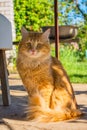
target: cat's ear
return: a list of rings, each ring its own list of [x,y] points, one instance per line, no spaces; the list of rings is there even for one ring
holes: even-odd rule
[[[42,35],[42,39],[46,41],[49,41],[50,29],[47,29]]]
[[[26,37],[27,35],[28,37],[28,32],[23,26],[21,29],[22,38]]]

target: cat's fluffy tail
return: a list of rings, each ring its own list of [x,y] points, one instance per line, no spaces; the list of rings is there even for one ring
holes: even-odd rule
[[[66,120],[78,117],[81,115],[82,115],[82,113],[79,109],[73,110],[69,110],[58,112],[60,111],[55,111],[51,109],[45,110],[41,109],[38,107],[33,107],[29,108],[27,119],[28,118],[30,120],[34,120],[34,119],[39,121],[42,122],[54,122]]]

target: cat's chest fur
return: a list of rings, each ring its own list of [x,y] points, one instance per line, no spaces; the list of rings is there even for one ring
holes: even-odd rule
[[[42,80],[47,81],[50,79],[51,75],[51,69],[49,64],[45,64],[44,62],[44,64],[40,64],[35,68],[29,67],[27,71],[27,74],[25,75],[27,75],[29,80],[31,80],[34,84],[34,82],[37,83],[43,82],[44,81]]]
[[[26,64],[26,60],[25,58],[23,62],[18,62],[20,63],[19,67],[20,75],[25,86],[28,87],[26,86],[30,87],[34,87],[37,88],[35,87],[45,86],[49,84],[49,83],[52,84],[53,84],[53,80],[51,68],[51,61],[52,60],[48,59],[45,61],[40,63],[40,61],[34,61],[30,62],[32,61],[27,61],[27,62]]]

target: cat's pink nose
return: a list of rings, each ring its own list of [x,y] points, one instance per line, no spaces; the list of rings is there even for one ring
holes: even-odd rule
[[[31,51],[32,54],[35,54],[36,51],[33,49]]]
[[[32,52],[35,52],[34,48],[33,50],[32,48]]]

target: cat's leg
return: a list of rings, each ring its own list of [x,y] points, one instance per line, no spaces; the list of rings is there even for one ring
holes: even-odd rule
[[[51,97],[53,89],[53,86],[51,84],[47,84],[49,85],[45,85],[43,88],[43,86],[41,87],[42,89],[41,88],[39,92],[40,94],[42,100],[43,98],[43,102],[41,102],[42,106],[47,109],[48,108],[50,107],[50,102],[51,104],[50,100],[51,102]]]
[[[78,109],[77,108],[74,102],[72,95],[69,94],[67,90],[59,86],[60,87],[58,87],[53,91],[51,103],[51,109],[53,109],[53,111],[57,112],[57,114],[61,116],[58,116],[62,119],[61,120],[69,119],[77,117],[81,115],[83,113]]]
[[[77,109],[77,104],[76,100],[73,89],[71,85],[64,76],[65,81],[61,79],[59,85],[58,84],[57,86],[58,82],[55,87],[56,87],[55,91],[59,92],[60,97],[64,102],[65,103],[67,104],[65,105],[70,107],[70,109]],[[73,91],[70,91],[71,90]]]
[[[53,109],[57,110],[69,108],[70,110],[72,107],[72,102],[73,102],[72,98],[73,100],[72,95],[70,95],[66,89],[59,86],[60,87],[55,88],[52,94],[51,103],[51,107],[50,105],[51,109]]]
[[[33,90],[35,91],[30,93],[31,92],[27,92],[30,94],[28,94],[29,100],[28,99],[29,103],[27,117],[28,120],[36,119],[40,119],[42,116],[43,114],[44,116],[45,112],[49,111],[50,101],[52,90],[53,89],[49,87],[51,86],[45,86],[45,88],[41,89],[39,90],[41,91],[36,90],[38,91]]]
[[[34,89],[35,90],[30,91],[30,88],[28,91],[28,105],[27,118],[28,120],[32,120],[36,119],[40,117],[41,114],[42,116],[42,110],[43,106],[41,105],[44,105],[44,101],[42,97],[41,99],[41,96],[38,92],[38,91]]]
[[[29,106],[33,106],[31,105],[35,106],[39,106],[45,108],[49,108],[50,104],[51,92],[52,94],[53,87],[50,82],[48,85],[48,83],[44,83],[44,82],[39,85],[35,86],[34,87],[30,81],[29,82],[29,86],[27,85],[25,86],[27,93],[28,91],[29,101]]]

